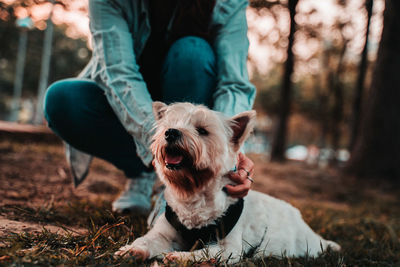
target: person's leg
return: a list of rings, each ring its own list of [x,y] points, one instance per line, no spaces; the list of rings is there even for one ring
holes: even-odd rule
[[[216,66],[214,51],[207,41],[199,37],[192,36],[188,36],[180,39],[173,43],[166,56],[161,75],[163,99],[167,104],[175,102],[189,102],[206,105],[210,107],[212,95],[215,90],[216,84]]]
[[[95,82],[85,80],[67,79],[55,83],[50,86],[46,94],[44,105],[44,112],[50,128],[64,140],[72,146],[82,151],[106,160],[110,162],[123,171],[129,177],[137,175],[146,169],[138,156],[136,155],[135,146],[132,136],[128,134],[121,124],[108,103],[103,91],[99,88]]]
[[[102,89],[94,82],[86,80],[68,79],[54,83],[50,86],[45,96],[44,109],[45,116],[51,129],[64,140],[72,146],[82,151],[98,157],[110,162],[123,171],[127,177],[137,179],[131,179],[128,182],[129,191],[135,194],[127,196],[122,195],[119,199],[119,203],[113,203],[114,210],[130,209],[132,205],[141,206],[145,205],[145,209],[150,209],[150,204],[149,195],[151,192],[154,172],[146,173],[147,168],[137,155],[133,138],[124,128],[114,113],[107,100]],[[138,193],[134,191],[146,191],[146,194]],[[143,189],[140,187],[147,187]]]

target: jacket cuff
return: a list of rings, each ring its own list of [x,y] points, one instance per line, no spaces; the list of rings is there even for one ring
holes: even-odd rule
[[[143,123],[143,127],[140,135],[139,138],[134,136],[134,142],[136,146],[136,150],[137,154],[140,158],[146,167],[151,167],[152,165],[153,156],[150,147],[154,133],[154,118],[152,117],[148,119]]]
[[[135,141],[137,155],[138,155],[144,164],[145,166],[150,167],[152,163],[153,157],[149,147],[144,145],[140,142],[138,142],[134,137],[134,143]]]

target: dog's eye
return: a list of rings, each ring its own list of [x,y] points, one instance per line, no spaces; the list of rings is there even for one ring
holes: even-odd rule
[[[197,130],[200,135],[208,135],[208,131],[201,127],[197,127]]]

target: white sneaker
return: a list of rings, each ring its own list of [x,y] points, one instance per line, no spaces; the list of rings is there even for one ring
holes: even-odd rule
[[[151,196],[154,183],[157,177],[156,172],[142,172],[139,176],[132,179],[128,179],[126,184],[125,189],[117,199],[112,203],[112,210],[115,212],[133,212],[141,215],[148,214],[151,208]]]

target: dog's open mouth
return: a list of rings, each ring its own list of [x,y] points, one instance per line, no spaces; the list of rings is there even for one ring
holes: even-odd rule
[[[168,169],[175,170],[182,168],[183,164],[184,158],[182,151],[176,147],[167,146],[165,149],[165,153],[164,160],[165,164]]]

